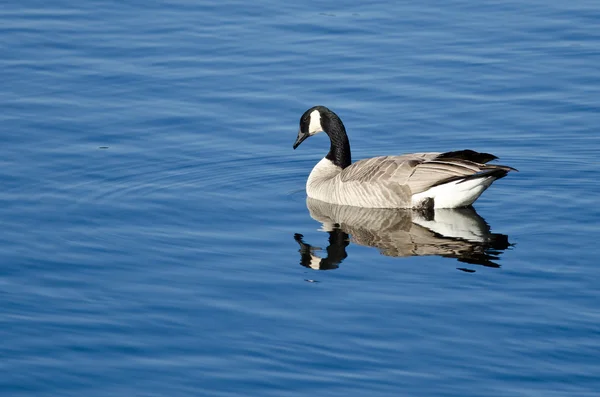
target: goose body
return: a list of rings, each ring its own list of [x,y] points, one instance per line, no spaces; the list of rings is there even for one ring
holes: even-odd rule
[[[366,159],[352,163],[349,142],[343,123],[335,113],[323,106],[316,106],[307,110],[300,119],[300,129],[294,146],[294,150],[307,138],[320,132],[326,132],[330,139],[330,151],[313,169],[307,180],[306,189],[308,197],[334,204],[368,208],[457,208],[471,205],[494,181],[503,177],[514,168],[506,166],[486,164],[490,161],[496,159],[494,155],[467,150],[447,152],[417,153],[394,156],[383,156]]]

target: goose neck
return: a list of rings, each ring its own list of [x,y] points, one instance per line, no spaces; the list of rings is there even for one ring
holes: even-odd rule
[[[325,130],[330,139],[330,150],[326,157],[336,165],[343,169],[347,167],[351,164],[351,154],[349,140],[342,122],[336,115],[330,119],[328,127]]]

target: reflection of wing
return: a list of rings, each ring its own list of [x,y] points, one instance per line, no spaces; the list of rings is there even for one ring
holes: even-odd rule
[[[351,240],[356,244],[378,248],[383,255],[396,257],[434,255],[455,258],[462,262],[494,267],[500,267],[492,261],[498,259],[498,255],[509,246],[507,235],[491,233],[489,227],[473,208],[451,209],[440,209],[427,214],[417,211],[401,209],[372,209],[335,205],[308,198],[307,204],[311,217],[323,224],[324,230],[331,233],[337,229],[352,236]]]

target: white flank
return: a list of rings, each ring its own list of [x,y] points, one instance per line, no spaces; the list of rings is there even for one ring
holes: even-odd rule
[[[427,198],[433,198],[434,202],[434,208],[458,208],[470,205],[489,187],[496,178],[492,177],[482,177],[473,179],[466,181],[455,181],[436,186],[425,191],[412,196],[412,207],[418,207],[423,200]]]
[[[319,111],[318,110],[314,110],[310,115],[309,134],[311,135],[315,135],[315,134],[323,131],[320,120],[321,120],[321,116]]]

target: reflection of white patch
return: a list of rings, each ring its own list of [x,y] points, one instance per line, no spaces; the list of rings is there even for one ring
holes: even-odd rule
[[[319,257],[314,255],[311,255],[311,261],[309,266],[313,269],[318,270],[321,268],[321,262],[322,258]]]
[[[330,232],[334,230],[335,230],[335,224],[336,223],[324,221],[326,222],[322,222],[322,227],[319,229],[317,230],[324,232]]]
[[[420,216],[418,212],[412,213],[412,222],[416,224],[424,227],[442,236],[452,238],[458,238],[473,242],[483,242],[487,241],[487,231],[484,225],[476,218],[464,215],[462,212],[451,209],[439,209],[434,212],[434,220],[427,220]]]
[[[315,135],[315,134],[323,131],[323,129],[320,122],[321,116],[319,111],[318,110],[314,110],[310,115],[309,134],[311,135]]]

